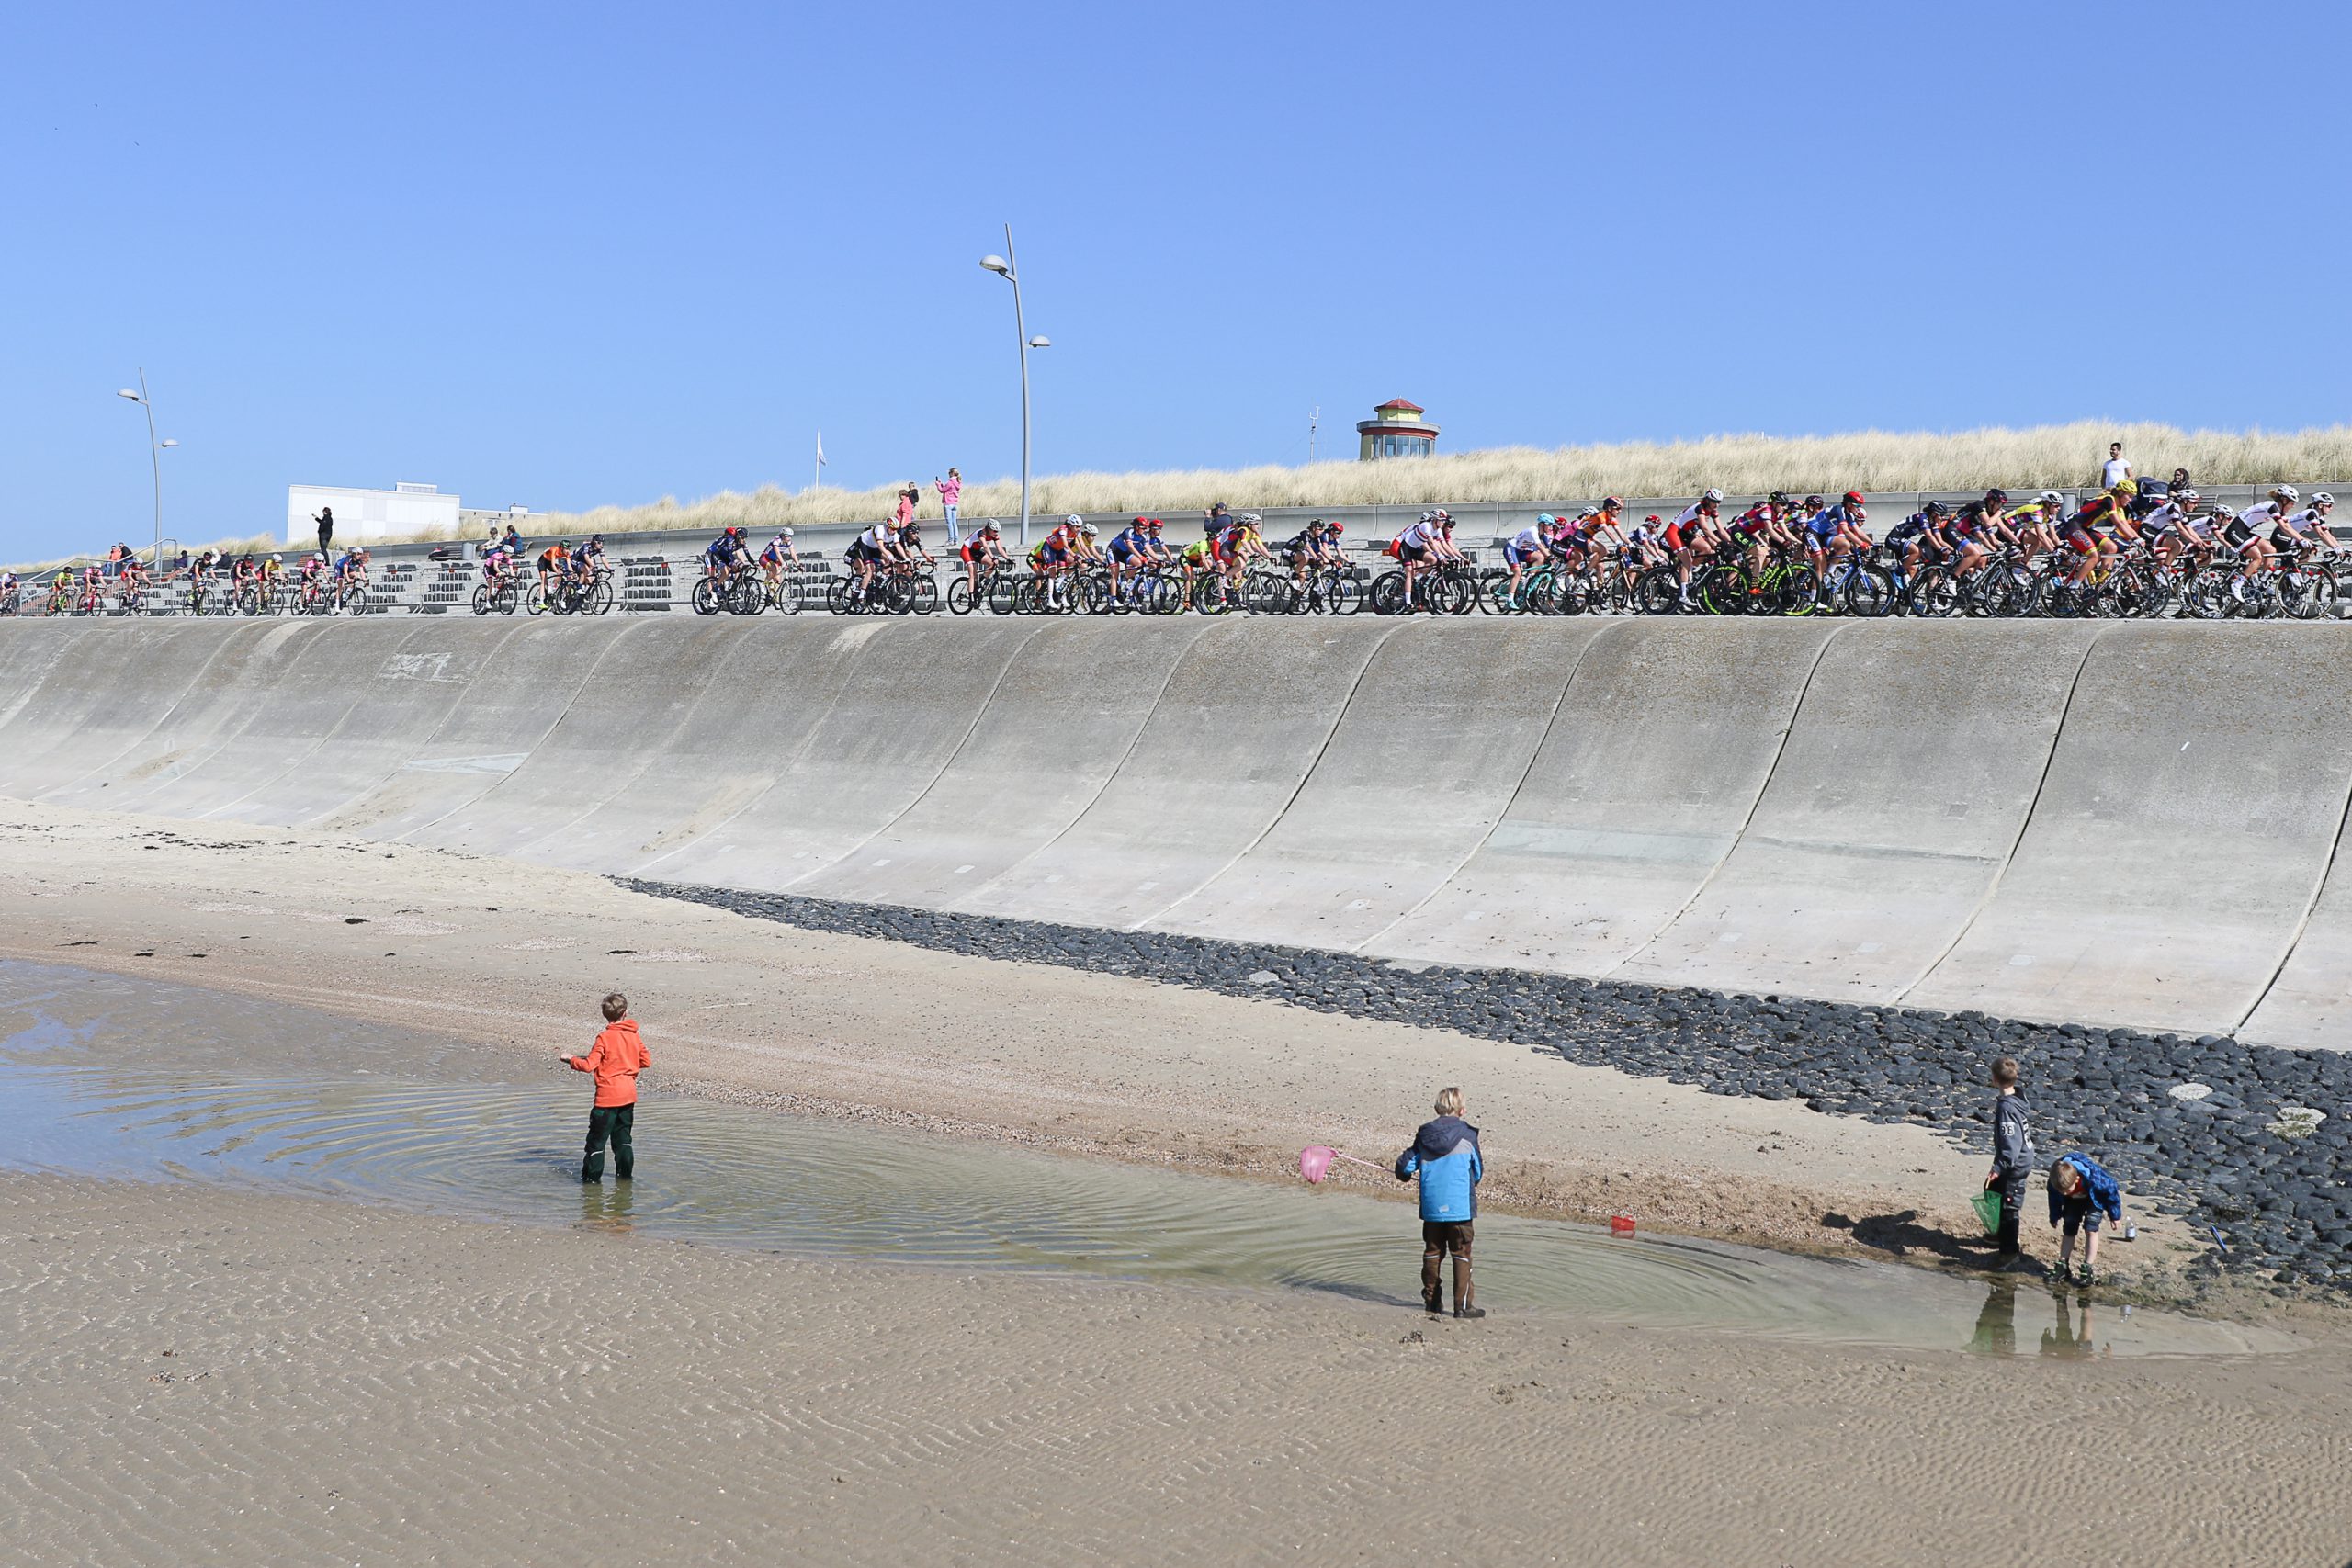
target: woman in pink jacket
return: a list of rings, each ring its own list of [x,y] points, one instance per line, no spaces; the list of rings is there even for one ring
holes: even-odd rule
[[[944,481],[934,476],[934,486],[944,512],[947,537],[951,545],[960,545],[959,524],[959,509],[962,482],[959,470],[951,466]]]

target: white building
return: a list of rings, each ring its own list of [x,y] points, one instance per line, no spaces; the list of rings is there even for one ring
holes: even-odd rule
[[[392,490],[302,485],[289,485],[287,537],[289,544],[315,543],[318,525],[315,519],[322,509],[333,509],[335,544],[360,544],[381,541],[394,536],[411,537],[436,529],[454,538],[460,525],[461,501],[456,494],[442,494],[434,484],[398,482]]]

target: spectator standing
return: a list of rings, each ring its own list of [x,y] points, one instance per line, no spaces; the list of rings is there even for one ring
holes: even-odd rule
[[[902,533],[913,520],[920,495],[920,488],[914,481],[910,481],[899,491],[893,525]]]
[[[1424,1247],[1421,1275],[1423,1309],[1435,1315],[1443,1308],[1442,1265],[1449,1255],[1453,1260],[1454,1317],[1472,1320],[1487,1314],[1476,1305],[1471,1270],[1476,1183],[1484,1177],[1477,1129],[1464,1119],[1464,1098],[1459,1087],[1441,1090],[1433,1105],[1438,1116],[1419,1129],[1413,1145],[1397,1157],[1393,1172],[1400,1181],[1418,1179]]]
[[[2025,1184],[2035,1165],[2036,1156],[2028,1121],[2028,1107],[2018,1092],[2019,1066],[2014,1057],[2003,1056],[1993,1064],[1990,1078],[1996,1094],[1993,1118],[1994,1165],[1984,1185],[1986,1190],[1998,1190],[2001,1201],[1994,1269],[2003,1272],[2019,1272],[2027,1268],[2020,1246],[2021,1206]]]
[[[606,1141],[611,1143],[617,1181],[634,1178],[633,1120],[639,1074],[652,1065],[635,1021],[628,1016],[628,999],[617,992],[605,997],[600,1009],[606,1024],[586,1055],[560,1057],[571,1069],[593,1075],[595,1085],[581,1179],[584,1184],[602,1180]]]
[[[322,557],[329,554],[334,529],[334,524],[331,506],[322,506],[322,511],[313,519],[317,528],[318,551]]]
[[[2111,492],[2119,486],[2134,484],[2132,466],[2123,454],[2123,447],[2120,442],[2110,443],[2109,458],[2101,467],[2100,490]]]
[[[959,513],[960,497],[963,483],[958,468],[951,467],[944,481],[934,476],[934,486],[944,510],[947,540],[951,547],[960,547]]]

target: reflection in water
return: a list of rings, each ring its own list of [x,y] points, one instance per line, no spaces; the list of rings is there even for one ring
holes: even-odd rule
[[[634,1180],[605,1183],[579,1183],[582,1222],[590,1227],[622,1233],[630,1232],[635,1196]]]
[[[578,1180],[577,1131],[588,1098],[575,1076],[435,1039],[184,987],[0,964],[0,1061],[10,1073],[10,1133],[0,1163],[104,1177],[191,1179],[397,1203],[432,1212],[759,1248],[797,1256],[1306,1289],[1406,1307],[1414,1305],[1420,1246],[1411,1206],[1322,1187],[1274,1187],[911,1136],[651,1094],[639,1107],[636,1180],[589,1186]],[[1673,1237],[1615,1238],[1590,1226],[1491,1215],[1480,1218],[1480,1300],[1489,1306],[1645,1325],[1712,1327],[1842,1343],[1934,1347],[1967,1342],[2007,1355],[2016,1346],[2014,1281],[2002,1280],[1980,1305],[1978,1283],[1890,1263],[1828,1262]],[[2227,1354],[2294,1346],[2285,1336],[2151,1312],[2122,1319],[2111,1348],[2126,1354]],[[2088,1343],[2087,1319],[2065,1343]]]
[[[2095,1327],[2096,1304],[2088,1292],[2071,1297],[2066,1286],[2053,1282],[2051,1292],[2056,1326],[2041,1330],[2040,1350],[2041,1356],[2058,1359],[2081,1359],[2102,1358],[2113,1355],[2112,1345],[2101,1346],[2097,1341]]]
[[[2000,1356],[2015,1355],[2016,1347],[2017,1283],[2013,1277],[1997,1277],[1988,1283],[1986,1298],[1977,1315],[1969,1348],[1974,1353]]]

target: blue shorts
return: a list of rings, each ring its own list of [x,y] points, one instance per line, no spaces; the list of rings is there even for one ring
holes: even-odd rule
[[[1111,552],[1114,559],[1123,565],[1126,564],[1135,558],[1138,553],[1134,546],[1114,540]]]
[[[1549,551],[1542,547],[1524,549],[1514,543],[1504,546],[1505,563],[1514,567],[1531,564],[1539,564],[1548,557]]]

